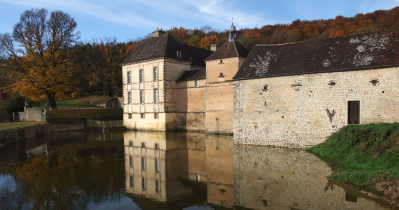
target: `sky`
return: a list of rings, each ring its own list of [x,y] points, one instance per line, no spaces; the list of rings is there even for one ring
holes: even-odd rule
[[[330,19],[340,15],[351,17],[359,13],[368,13],[377,10],[387,10],[399,6],[399,0],[277,0],[0,0],[0,33],[12,33],[13,27],[19,20],[21,13],[32,8],[45,8],[51,11],[60,10],[75,18],[78,25],[76,30],[80,32],[81,41],[87,41],[109,37],[116,37],[119,42],[131,41],[147,35],[158,28],[165,30],[181,26],[188,29],[200,28],[204,26],[209,26],[218,31],[223,31],[229,28],[233,19],[236,29],[260,27],[270,24],[288,24],[297,19],[304,20]]]

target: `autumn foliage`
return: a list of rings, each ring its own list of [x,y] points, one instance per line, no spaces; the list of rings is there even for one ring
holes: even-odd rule
[[[260,28],[256,28],[250,29],[246,28],[238,30],[238,41],[250,50],[255,44],[275,44],[301,41],[311,39],[318,39],[331,38],[365,32],[392,26],[399,25],[399,6],[390,10],[379,10],[372,13],[362,14],[358,14],[353,17],[344,17],[339,15],[335,19],[307,21],[309,20],[295,20],[290,24],[265,25]],[[215,43],[224,44],[228,39],[228,30],[217,31],[208,26],[205,26],[200,29],[193,29],[193,30],[182,28],[173,28],[167,32],[172,34],[177,41],[186,44],[197,47],[208,49],[210,45]]]

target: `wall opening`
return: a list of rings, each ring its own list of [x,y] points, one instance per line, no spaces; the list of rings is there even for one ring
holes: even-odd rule
[[[360,101],[348,101],[348,124],[360,124]]]

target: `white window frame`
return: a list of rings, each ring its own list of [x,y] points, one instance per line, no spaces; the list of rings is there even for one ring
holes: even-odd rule
[[[158,173],[161,171],[161,164],[160,159],[155,159],[155,172]]]
[[[146,178],[142,177],[142,191],[146,191],[147,189],[147,187],[146,180],[147,182]]]
[[[128,71],[127,74],[127,84],[131,84],[131,71]]]
[[[155,188],[156,192],[157,193],[159,193],[157,194],[161,193],[161,181],[159,180],[154,181],[157,183],[155,183],[156,189]]]
[[[158,67],[154,67],[153,72],[154,81],[158,81],[159,79],[159,68]]]
[[[154,89],[153,95],[154,93],[153,99],[154,97],[154,103],[159,103],[159,90],[158,89]]]
[[[194,83],[194,87],[199,87],[199,80],[195,80]]]
[[[132,104],[132,93],[130,90],[128,93],[128,101],[127,99],[128,103],[128,104]]]
[[[144,104],[145,102],[145,97],[144,90],[140,90],[140,104]]]
[[[134,176],[130,175],[130,187],[134,187]]]
[[[146,171],[146,157],[141,157],[141,167],[142,171]]]
[[[141,69],[139,71],[139,81],[140,83],[144,82],[144,71],[145,70]]]

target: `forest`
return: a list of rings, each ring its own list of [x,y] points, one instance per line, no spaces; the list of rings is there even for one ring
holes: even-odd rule
[[[41,102],[47,100],[51,106],[56,107],[55,99],[66,99],[82,95],[95,94],[107,96],[122,96],[122,79],[120,63],[129,55],[142,40],[151,38],[151,34],[128,42],[120,42],[115,38],[94,39],[87,42],[80,42],[74,18],[61,11],[55,11],[50,13],[45,9],[31,9],[21,14],[21,20],[13,27],[13,33],[0,34],[0,105],[19,103],[23,98],[35,102]],[[276,44],[303,41],[304,40],[332,38],[345,35],[350,35],[374,30],[399,25],[399,6],[389,10],[380,10],[365,14],[358,14],[353,17],[338,16],[334,19],[322,20],[295,20],[289,24],[265,25],[259,28],[243,28],[238,30],[238,41],[250,50],[255,44]],[[209,26],[204,26],[198,29],[187,29],[183,27],[173,27],[165,32],[171,34],[177,42],[201,48],[210,49],[211,44],[223,44],[228,41],[228,24],[225,31],[218,31]],[[25,30],[33,27],[38,30]],[[63,38],[59,39],[62,34]]]

